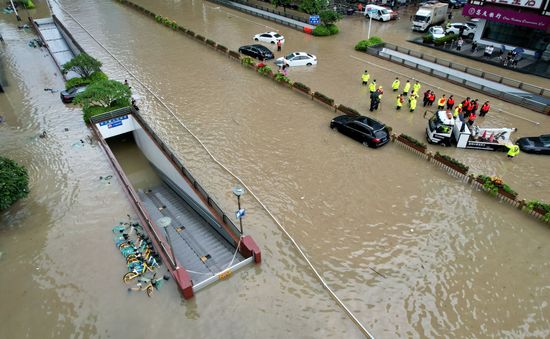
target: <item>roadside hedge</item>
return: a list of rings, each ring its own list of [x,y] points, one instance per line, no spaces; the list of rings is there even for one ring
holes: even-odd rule
[[[82,78],[78,77],[67,80],[65,86],[67,90],[76,86],[85,85],[101,80],[108,80],[108,76],[104,73],[102,71],[98,71],[93,73],[90,77],[86,78]]]
[[[354,50],[366,52],[368,47],[379,44],[383,43],[383,41],[380,37],[374,36],[366,40],[362,40],[357,43]]]
[[[26,169],[12,160],[4,157],[0,157],[0,211],[8,208],[20,199],[25,197],[29,194],[28,181],[28,174]]]
[[[312,33],[313,33],[314,36],[328,36],[337,34],[339,31],[338,27],[334,24],[329,24],[331,25],[320,25],[316,26]]]

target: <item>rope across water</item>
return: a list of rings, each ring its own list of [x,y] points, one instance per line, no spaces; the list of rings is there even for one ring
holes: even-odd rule
[[[65,10],[57,0],[53,0],[59,7],[62,11],[68,15],[103,49],[133,78],[155,98],[176,120],[201,146],[207,153],[212,160],[222,168],[248,190],[248,191],[261,206],[277,225],[281,231],[285,234],[295,247],[311,269],[324,288],[328,291],[331,296],[359,328],[363,334],[371,338],[375,338],[335,293],[328,285],[294,239],[282,225],[279,221],[249,187],[235,174],[220,162],[216,158],[203,143],[175,114],[166,104],[133,73],[115,56],[100,42],[77,20],[69,12]]]

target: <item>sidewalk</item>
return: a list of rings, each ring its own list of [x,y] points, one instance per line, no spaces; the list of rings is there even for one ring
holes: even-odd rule
[[[550,62],[543,61],[532,56],[523,54],[521,59],[515,67],[504,65],[500,58],[500,51],[499,46],[493,45],[495,48],[491,57],[484,56],[484,53],[486,45],[479,44],[474,52],[472,52],[472,42],[465,40],[460,52],[456,48],[456,41],[449,45],[440,46],[424,43],[421,37],[410,41],[416,44],[445,52],[492,65],[509,70],[543,77],[550,78]]]

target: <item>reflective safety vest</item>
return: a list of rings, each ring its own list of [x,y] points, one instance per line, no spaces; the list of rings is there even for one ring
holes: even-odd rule
[[[362,82],[368,83],[367,82],[369,81],[370,77],[371,76],[367,73],[363,73],[361,77],[362,78]]]
[[[407,82],[404,87],[403,91],[406,93],[409,92],[411,86],[410,82]]]
[[[486,113],[489,111],[490,107],[490,105],[486,104],[484,104],[481,108],[481,112],[485,112]]]
[[[459,113],[462,111],[462,107],[461,106],[457,106],[454,111],[453,115],[455,118],[458,117]]]
[[[454,99],[449,98],[447,101],[448,104],[450,105],[454,105],[455,102]]]
[[[394,90],[398,90],[400,85],[400,81],[396,79],[396,80],[393,81],[392,85],[392,89]]]
[[[413,111],[416,107],[417,102],[416,98],[412,97],[414,98],[411,98],[409,103],[411,111],[412,109]]]
[[[402,107],[403,103],[400,96],[397,96],[396,105],[398,107]]]
[[[421,87],[420,83],[415,83],[413,86],[413,90],[416,94],[420,89]]]
[[[376,90],[376,84],[375,82],[371,82],[369,86],[370,93],[371,92],[375,92]]]
[[[446,102],[446,99],[442,97],[442,99],[441,97],[438,101],[438,106],[444,106]]]
[[[520,149],[518,145],[513,145],[511,146],[507,146],[509,150],[508,149],[507,155],[510,156],[514,157],[520,153]]]

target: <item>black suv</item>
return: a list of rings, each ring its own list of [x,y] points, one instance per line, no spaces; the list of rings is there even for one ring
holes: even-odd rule
[[[332,129],[336,128],[339,132],[348,136],[370,147],[376,148],[380,147],[389,142],[390,137],[389,132],[384,124],[374,119],[365,116],[351,117],[347,115],[343,115],[335,118],[331,121],[330,126]]]
[[[253,45],[249,45],[241,46],[238,51],[243,54],[254,58],[266,60],[274,59],[274,56],[272,52],[266,47],[262,45],[255,44]]]

